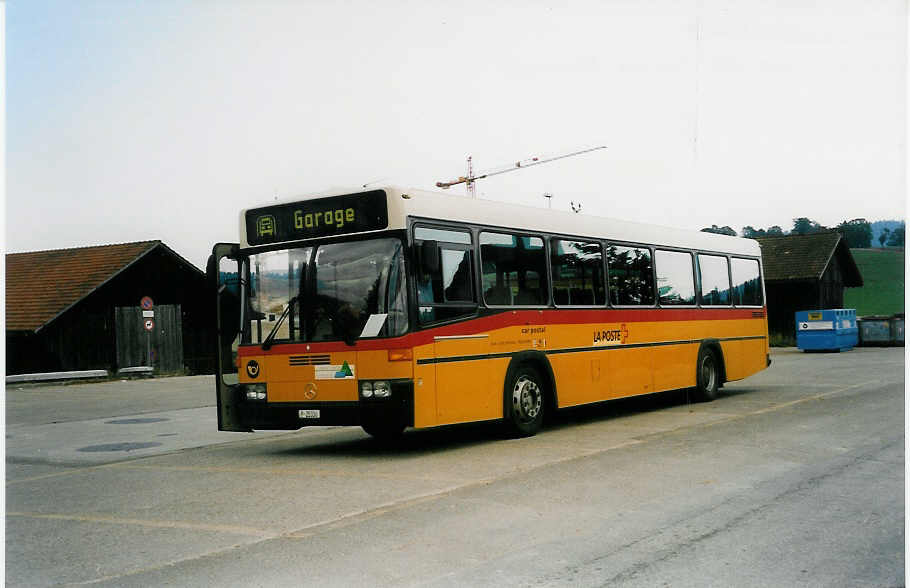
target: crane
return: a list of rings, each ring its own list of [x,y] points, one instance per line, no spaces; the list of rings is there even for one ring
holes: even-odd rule
[[[465,183],[468,191],[472,198],[475,197],[475,192],[474,183],[478,180],[513,171],[533,166],[606,148],[606,146],[599,146],[564,154],[545,158],[533,157],[512,164],[479,174],[475,176],[473,172],[473,164],[471,155],[467,159],[467,175],[460,177],[456,180],[448,182],[436,182],[436,186],[440,188],[447,189],[455,185]]]

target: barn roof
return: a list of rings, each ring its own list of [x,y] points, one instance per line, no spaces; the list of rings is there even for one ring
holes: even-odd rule
[[[785,281],[803,281],[820,280],[834,257],[838,258],[844,277],[844,286],[851,287],[863,286],[863,282],[861,274],[846,243],[840,234],[835,232],[795,235],[758,238],[762,251],[763,266],[766,282]]]
[[[6,254],[6,331],[31,331],[36,332],[115,277],[123,271],[157,248],[163,248],[184,264],[200,271],[158,240],[44,251]]]

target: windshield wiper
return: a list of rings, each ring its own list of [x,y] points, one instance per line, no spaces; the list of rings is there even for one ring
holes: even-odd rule
[[[288,305],[280,316],[278,320],[265,339],[262,344],[262,349],[267,350],[271,348],[274,339],[277,334],[278,330],[284,321],[289,316],[292,306],[297,303],[299,297],[299,296],[294,296],[288,301]]]

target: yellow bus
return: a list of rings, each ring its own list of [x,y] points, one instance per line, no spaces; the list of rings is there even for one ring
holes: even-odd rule
[[[629,222],[412,189],[387,188],[328,192],[241,211],[239,244],[215,244],[207,270],[216,305],[218,375],[216,379],[219,430],[299,429],[311,425],[358,425],[375,437],[395,437],[408,427],[420,428],[501,419],[515,436],[534,435],[546,416],[561,408],[677,389],[693,389],[698,400],[711,401],[725,382],[742,379],[771,365],[760,249],[755,240]]]

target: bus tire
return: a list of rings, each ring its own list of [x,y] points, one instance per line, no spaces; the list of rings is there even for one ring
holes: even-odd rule
[[[401,437],[405,428],[401,423],[382,421],[368,421],[362,423],[362,429],[372,437],[380,441],[392,441]]]
[[[511,370],[507,382],[505,402],[506,410],[505,420],[510,435],[518,437],[527,437],[535,435],[541,429],[546,403],[545,382],[536,368],[527,364],[520,364]]]
[[[714,400],[717,396],[721,378],[721,368],[717,353],[709,347],[704,346],[699,351],[696,368],[696,382],[695,397],[697,401],[704,402],[709,402]]]

